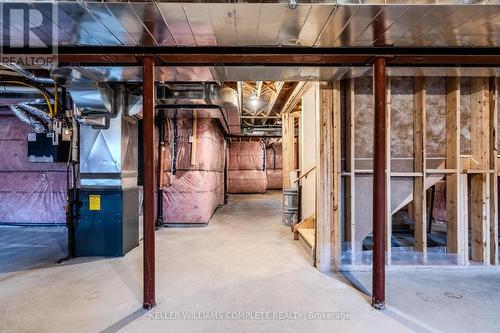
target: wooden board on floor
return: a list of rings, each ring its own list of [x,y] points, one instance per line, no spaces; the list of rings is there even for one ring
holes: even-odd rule
[[[315,229],[307,229],[303,228],[305,229],[299,229],[299,241],[302,245],[308,254],[312,256],[314,255],[315,247]]]
[[[298,233],[299,229],[314,229],[315,227],[315,216],[313,215],[311,215],[297,224],[293,227],[293,236],[294,240],[298,240]]]

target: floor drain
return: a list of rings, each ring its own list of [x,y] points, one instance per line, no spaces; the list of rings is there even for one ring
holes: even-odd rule
[[[444,295],[450,298],[458,299],[462,299],[463,297],[463,295],[453,293],[449,292],[445,292]]]

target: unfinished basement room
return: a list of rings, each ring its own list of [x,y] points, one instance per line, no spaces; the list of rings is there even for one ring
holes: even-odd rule
[[[0,1],[0,332],[500,332],[499,189],[500,0],[392,1],[211,1],[52,0],[48,1]]]

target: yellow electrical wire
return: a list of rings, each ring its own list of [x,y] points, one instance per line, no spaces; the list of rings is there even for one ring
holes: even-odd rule
[[[38,90],[39,92],[44,98],[47,104],[49,110],[49,114],[51,119],[54,117],[54,113],[48,97],[44,92],[39,90],[37,87],[24,82],[16,81],[0,81],[0,82],[4,83],[17,84],[34,88]],[[55,101],[55,105],[57,105],[57,101]]]

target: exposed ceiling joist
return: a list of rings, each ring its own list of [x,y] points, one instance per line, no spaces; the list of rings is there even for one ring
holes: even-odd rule
[[[298,82],[295,87],[287,96],[282,108],[279,113],[281,115],[285,113],[289,113],[292,112],[301,100],[302,96],[310,89],[313,83],[311,82],[305,82],[301,81],[303,82]]]
[[[275,90],[266,108],[263,112],[266,117],[270,115],[274,108],[274,106],[284,85],[284,81],[278,81],[280,82],[275,82],[273,86],[274,86]],[[268,118],[261,121],[264,126],[267,122]]]

